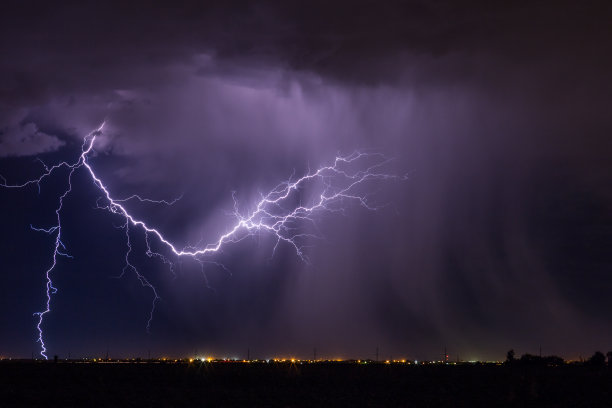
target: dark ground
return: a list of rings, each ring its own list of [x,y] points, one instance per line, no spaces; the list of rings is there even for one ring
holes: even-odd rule
[[[290,407],[313,406],[353,406],[498,407],[516,406],[571,407],[612,406],[612,370],[568,365],[557,367],[509,367],[501,365],[415,366],[378,364],[320,363],[315,364],[269,363],[136,363],[84,363],[8,362],[0,362],[0,407],[29,406],[93,407],[136,406],[164,407],[169,406],[267,406]]]

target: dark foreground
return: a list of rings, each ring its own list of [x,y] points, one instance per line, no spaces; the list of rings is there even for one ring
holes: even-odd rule
[[[546,407],[587,407],[612,406],[612,370],[568,365],[557,367],[510,367],[497,365],[419,366],[378,364],[322,363],[311,364],[277,363],[151,363],[76,363],[8,362],[0,362],[0,407],[27,406],[96,407],[133,406],[159,407],[174,406],[242,406],[301,407],[311,406],[350,407],[358,406],[495,407],[541,406]]]

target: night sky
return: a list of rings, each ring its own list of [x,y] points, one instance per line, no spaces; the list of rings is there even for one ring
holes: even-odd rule
[[[145,256],[144,234],[134,227],[132,261],[157,288],[160,298],[148,334],[146,328],[152,293],[129,272],[119,279],[127,250],[121,218],[95,208],[101,194],[84,170],[76,171],[62,211],[62,240],[74,259],[60,258],[52,276],[57,290],[43,324],[49,355],[100,356],[172,356],[203,355],[262,358],[278,356],[311,357],[315,346],[319,358],[374,358],[378,346],[381,358],[439,359],[446,345],[451,359],[503,359],[508,349],[574,358],[612,349],[612,6],[607,2],[520,2],[385,1],[181,2],[62,2],[3,1],[0,7],[0,174],[12,185],[39,176],[44,169],[37,157],[49,164],[78,158],[84,136],[107,121],[89,162],[117,198],[137,194],[156,199],[182,198],[172,207],[130,203],[129,209],[179,245],[213,241],[232,224],[232,191],[245,211],[278,183],[333,161],[335,155],[365,148],[394,159],[384,171],[409,177],[371,184],[371,195],[382,207],[374,212],[352,204],[343,213],[323,214],[318,219],[318,238],[308,243],[306,264],[291,246],[281,243],[272,257],[275,241],[265,233],[225,247],[222,252],[206,258],[204,273],[193,259],[172,257],[174,274],[165,263]],[[67,173],[57,173],[38,188],[0,189],[0,356],[29,357],[38,352],[35,312],[44,310],[45,271],[51,265],[54,237],[29,229],[53,225],[59,195],[65,187]]]

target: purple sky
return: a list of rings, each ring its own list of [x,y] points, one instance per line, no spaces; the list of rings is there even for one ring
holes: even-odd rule
[[[59,291],[45,326],[52,354],[93,355],[108,347],[117,354],[186,354],[194,352],[243,356],[248,346],[258,358],[284,353],[308,358],[316,346],[321,357],[373,357],[377,345],[383,357],[438,358],[446,345],[453,359],[500,359],[512,347],[520,354],[539,351],[571,358],[611,348],[612,272],[612,158],[611,9],[606,3],[520,2],[507,6],[445,2],[300,2],[200,5],[196,2],[155,8],[147,3],[101,5],[96,2],[55,5],[6,2],[0,8],[0,171],[9,181],[22,181],[42,170],[35,157],[51,162],[76,157],[83,136],[107,119],[107,127],[92,162],[117,197],[136,193],[159,199],[185,195],[174,208],[133,207],[180,244],[217,237],[231,222],[232,190],[245,207],[296,170],[300,174],[356,149],[374,149],[394,159],[387,171],[411,175],[406,182],[381,184],[375,194],[390,205],[376,212],[351,207],[345,216],[323,216],[319,225],[325,238],[308,249],[311,265],[303,264],[287,246],[269,260],[273,242],[253,240],[236,245],[211,260],[225,263],[232,275],[211,265],[207,273],[212,290],[205,287],[198,265],[183,261],[174,280],[163,264],[135,260],[158,283],[162,299],[149,335],[144,330],[150,294],[129,276],[119,281],[108,278],[120,273],[124,248],[123,235],[112,228],[115,218],[92,209],[99,194],[84,177],[64,214],[73,261],[63,261],[55,274]],[[32,313],[42,308],[43,271],[49,263],[51,239],[31,232],[28,224],[52,219],[58,192],[51,181],[39,197],[34,189],[21,192],[0,190],[0,204],[8,219],[1,233],[0,348],[1,355],[26,356],[37,349]]]

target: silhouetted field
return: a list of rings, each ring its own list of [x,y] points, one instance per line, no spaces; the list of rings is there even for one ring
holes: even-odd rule
[[[433,365],[418,366],[378,364],[324,363],[309,364],[275,363],[155,363],[96,363],[8,362],[0,362],[0,407],[27,406],[98,407],[131,406],[135,407],[198,406],[245,406],[298,407],[315,406],[352,407],[356,406],[497,407],[521,406],[570,407],[612,406],[612,370],[569,365],[554,367],[529,367],[494,365],[459,365],[455,366]]]

